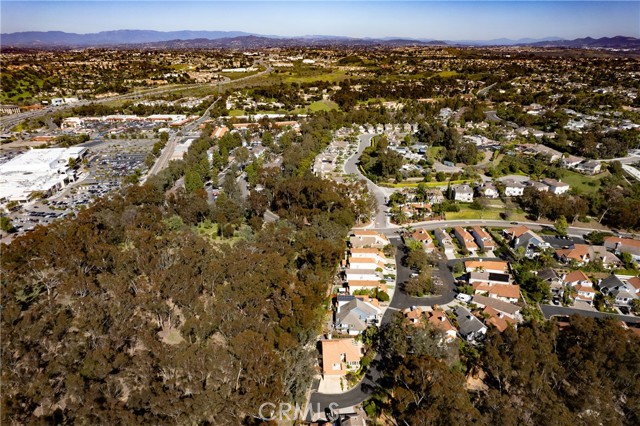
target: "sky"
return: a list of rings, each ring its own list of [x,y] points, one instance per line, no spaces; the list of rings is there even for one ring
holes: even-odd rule
[[[197,1],[159,0],[132,1],[0,0],[0,32],[5,33],[28,31],[59,31],[85,33],[123,29],[137,29],[167,31],[185,30],[240,31],[260,34],[285,36],[328,35],[359,37],[405,37],[444,40],[477,40],[558,37],[570,39],[589,36],[598,37],[621,35],[640,37],[640,1],[483,1],[389,1],[339,1],[335,0],[315,1],[226,1],[204,0]]]

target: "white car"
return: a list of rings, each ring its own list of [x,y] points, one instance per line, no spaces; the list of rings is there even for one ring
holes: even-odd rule
[[[461,293],[457,295],[456,298],[457,299],[463,302],[467,303],[471,301],[472,300],[472,296],[467,294]]]

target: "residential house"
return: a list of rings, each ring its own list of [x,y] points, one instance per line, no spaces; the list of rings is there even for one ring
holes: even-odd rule
[[[568,184],[555,180],[556,179],[547,178],[542,181],[542,183],[548,186],[548,190],[556,195],[560,195],[565,193],[569,191],[570,187]]]
[[[358,230],[360,229],[351,231],[350,242],[351,247],[360,248],[367,247],[382,248],[390,243],[387,237],[377,232],[369,230]]]
[[[484,197],[494,199],[499,197],[499,193],[498,190],[494,184],[490,182],[486,182],[479,186],[478,189],[478,193]]]
[[[459,328],[459,334],[469,342],[475,342],[481,339],[486,335],[487,327],[467,309],[461,306],[457,306],[453,309],[456,315]]]
[[[420,327],[424,326],[425,312],[420,307],[412,306],[413,307],[406,308],[402,311],[405,319],[409,324]]]
[[[640,261],[640,240],[636,240],[627,238],[613,237],[614,236],[605,238],[604,245],[607,249],[612,250],[615,254],[619,255],[623,253],[627,253],[632,256],[632,259],[637,262]]]
[[[559,249],[555,251],[556,256],[561,262],[566,263],[574,263],[579,266],[585,265],[591,261],[594,257],[593,253],[590,246],[586,244],[574,244],[567,248]]]
[[[640,291],[639,288],[634,285],[637,281],[628,282],[631,280],[625,280],[613,274],[609,275],[611,276],[599,281],[599,287],[601,292],[606,295],[610,295],[614,297],[614,304],[617,306],[630,306],[635,299],[639,298],[638,292]]]
[[[503,332],[510,326],[517,327],[517,322],[513,319],[507,316],[503,313],[496,310],[490,307],[486,306],[482,311],[482,313],[486,318],[485,322],[495,327],[499,332]]]
[[[489,284],[491,285],[496,284],[511,285],[511,276],[508,274],[499,273],[484,271],[471,271],[469,273],[468,282],[472,285],[478,283]]]
[[[613,253],[606,250],[608,249],[604,246],[591,246],[591,250],[593,254],[594,258],[601,261],[603,267],[609,269],[613,269],[618,268],[622,266],[622,261]]]
[[[530,181],[529,180],[528,185],[541,192],[550,190],[549,189],[549,187],[543,183],[536,181]]]
[[[457,330],[445,313],[444,311],[440,309],[436,306],[434,306],[433,310],[427,313],[428,320],[427,320],[430,325],[442,331],[445,335],[445,340],[449,342],[453,341],[457,336]]]
[[[477,305],[481,307],[489,307],[515,320],[521,320],[521,307],[512,303],[506,302],[498,299],[475,294],[473,297],[472,302]]]
[[[427,230],[423,228],[419,228],[411,234],[411,238],[422,243],[423,249],[427,252],[431,252],[435,249],[435,245],[431,236]]]
[[[379,270],[377,269],[383,270],[385,265],[384,260],[382,260],[377,257],[369,257],[371,258],[363,257],[350,257],[348,261],[348,267],[353,270]]]
[[[478,250],[478,247],[474,241],[474,238],[466,230],[461,227],[454,227],[454,234],[460,243],[462,247],[466,249],[469,252],[473,254]]]
[[[545,158],[550,162],[554,162],[560,160],[562,157],[562,153],[556,150],[541,144],[524,144],[520,146],[523,148],[523,152],[527,154],[536,156],[539,155]]]
[[[596,292],[590,279],[580,269],[569,273],[563,276],[563,285],[572,287],[576,293],[576,299],[590,304],[593,302]]]
[[[553,269],[549,268],[537,272],[537,276],[543,281],[549,284],[550,289],[551,293],[555,296],[562,296],[564,290],[562,277]]]
[[[437,204],[441,203],[446,200],[445,199],[444,195],[441,190],[437,189],[430,189],[425,193],[426,197],[425,201],[430,204]]]
[[[473,190],[470,186],[466,184],[460,185],[454,185],[452,189],[453,189],[454,199],[455,201],[464,202],[473,202]]]
[[[574,168],[584,161],[584,157],[570,155],[568,156],[563,158],[561,162],[562,166],[566,168]]]
[[[357,335],[363,332],[369,326],[378,324],[382,316],[382,311],[377,307],[359,298],[354,298],[346,304],[338,305],[335,317],[334,325],[337,330],[353,335]]]
[[[466,272],[479,271],[483,271],[500,274],[509,274],[509,267],[508,262],[504,261],[487,261],[480,259],[479,260],[465,261],[464,263]]]
[[[505,187],[504,190],[504,195],[508,197],[518,196],[522,196],[525,186],[523,183],[512,180],[504,180],[503,183]]]
[[[375,248],[351,248],[349,251],[349,255],[350,259],[359,258],[373,258],[377,261],[384,262],[386,261],[386,257],[384,253],[381,249]]]
[[[388,290],[387,285],[379,280],[361,280],[353,279],[348,281],[346,285],[350,294],[352,294],[357,291],[364,290],[369,292],[377,290],[387,292]]]
[[[586,161],[576,166],[576,170],[582,173],[583,173],[590,175],[594,175],[601,172],[602,168],[601,162],[597,161]]]
[[[345,376],[348,372],[357,371],[360,366],[360,362],[362,355],[362,344],[351,338],[346,339],[338,339],[322,340],[321,344],[323,376]]]
[[[347,282],[356,281],[366,280],[375,281],[379,281],[381,278],[381,273],[373,269],[355,269],[349,268],[345,270],[345,278]]]
[[[525,257],[529,258],[533,258],[537,256],[539,251],[547,249],[552,246],[543,240],[538,234],[523,225],[512,228],[503,230],[503,234],[510,242],[511,247],[516,250],[523,248]]]
[[[454,255],[456,247],[453,243],[451,238],[444,230],[440,229],[434,230],[434,235],[440,246],[443,248],[445,255]]]
[[[497,299],[511,303],[517,303],[520,299],[520,286],[511,284],[510,285],[500,284],[495,284],[477,283],[473,285],[475,294],[481,294],[486,293],[488,297]]]
[[[475,239],[475,241],[480,248],[485,251],[489,251],[495,249],[496,245],[491,235],[484,230],[479,226],[474,226],[472,229],[472,234]]]

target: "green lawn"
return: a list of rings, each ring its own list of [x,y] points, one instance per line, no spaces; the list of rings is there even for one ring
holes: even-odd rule
[[[570,171],[564,171],[562,181],[568,183],[571,187],[576,189],[582,193],[591,193],[595,192],[600,188],[601,184],[601,179],[609,175],[609,172],[602,173],[595,176],[589,176],[581,174],[576,172]]]
[[[229,111],[229,116],[237,116],[246,115],[244,111],[244,110],[237,109],[233,109]]]
[[[445,148],[440,146],[436,147],[437,146],[433,146],[428,148],[426,153],[426,157],[433,160],[436,160],[437,158],[441,158],[441,155]]]
[[[443,71],[436,74],[437,75],[444,78],[452,77],[457,75],[458,73],[455,71]]]
[[[500,216],[501,210],[495,209],[488,209],[483,211],[470,209],[462,206],[460,212],[448,212],[445,214],[446,220],[465,220],[480,219],[495,220],[499,220],[502,218]]]
[[[331,72],[320,72],[316,73],[312,72],[306,72],[301,75],[301,74],[293,72],[289,73],[285,78],[285,82],[290,83],[294,82],[301,83],[306,83],[318,81],[323,81],[332,82],[341,81],[347,78],[346,72],[338,70]]]
[[[338,105],[334,102],[329,100],[321,100],[323,101],[319,101],[311,103],[308,108],[312,112],[326,111],[335,110],[339,109]]]

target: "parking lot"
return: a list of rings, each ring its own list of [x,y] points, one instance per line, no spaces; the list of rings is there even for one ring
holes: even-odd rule
[[[74,214],[80,209],[92,203],[94,199],[106,196],[111,192],[121,187],[123,179],[138,170],[143,174],[146,170],[145,159],[152,149],[155,139],[109,139],[101,141],[95,140],[87,143],[90,150],[83,164],[79,166],[79,179],[48,198],[27,203],[23,208],[10,214],[10,218],[17,231],[13,236],[32,230],[38,225],[47,225],[58,219]]]

